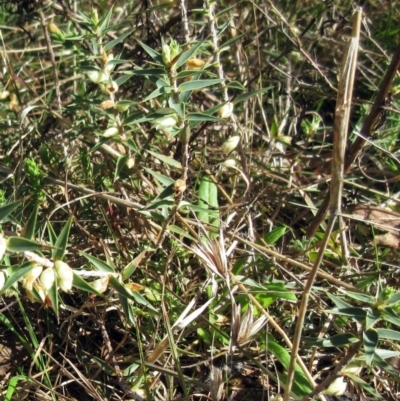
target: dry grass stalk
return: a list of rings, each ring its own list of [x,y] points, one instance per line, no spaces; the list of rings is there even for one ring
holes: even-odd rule
[[[337,216],[341,211],[341,203],[344,172],[344,159],[351,106],[354,79],[357,59],[362,12],[360,7],[355,12],[353,23],[353,28],[352,35],[343,59],[339,77],[339,87],[337,99],[334,127],[334,141],[331,184],[330,191],[331,195],[329,204],[330,218],[316,259],[304,289],[302,300],[299,311],[294,338],[284,397],[284,401],[289,401],[292,385],[294,378],[295,365],[300,344],[300,340],[312,286],[314,282],[335,222]]]

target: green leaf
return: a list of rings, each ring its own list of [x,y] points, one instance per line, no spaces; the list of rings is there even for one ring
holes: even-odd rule
[[[133,31],[129,31],[123,34],[119,37],[107,43],[104,47],[104,51],[107,52],[117,45],[118,44],[124,41],[127,37],[131,35]]]
[[[273,245],[274,244],[286,233],[287,229],[286,227],[277,227],[270,232],[265,235],[264,238],[265,242],[269,245]]]
[[[312,388],[307,378],[298,364],[296,362],[295,369],[295,376],[292,387],[292,391],[297,397],[301,398],[311,393],[312,392]],[[284,367],[287,371],[290,361],[290,354],[283,347],[278,344],[273,340],[272,340],[269,335],[267,345],[268,343],[268,351],[274,355]],[[286,383],[286,379],[285,375],[279,375],[285,384]]]
[[[115,289],[120,295],[145,306],[149,308],[151,310],[158,313],[157,309],[152,306],[145,298],[136,292],[131,292],[125,288],[125,286],[118,281],[115,277],[111,276],[110,279],[109,283],[111,287]]]
[[[91,294],[95,294],[101,296],[102,296],[102,294],[98,292],[95,288],[88,283],[80,276],[74,273],[73,276],[73,287],[74,287],[89,293]]]
[[[214,122],[224,122],[225,120],[218,117],[216,117],[209,115],[205,113],[189,113],[186,115],[186,119],[191,122],[207,122],[205,121]],[[192,129],[192,124],[191,127]]]
[[[29,239],[35,238],[34,237],[36,229],[38,210],[39,210],[39,206],[40,205],[36,204],[32,211],[32,212],[26,225],[22,231],[23,233],[23,237]]]
[[[242,103],[248,99],[258,94],[265,92],[270,89],[272,88],[272,86],[270,87],[264,88],[252,91],[246,93],[241,95],[234,99],[232,101],[233,104],[237,104]]]
[[[147,150],[147,152],[166,164],[176,168],[179,169],[181,169],[181,163],[172,158],[158,153]]]
[[[2,294],[7,290],[15,283],[31,271],[37,264],[34,262],[29,261],[18,267],[16,271],[11,274],[7,279],[0,291],[0,294]]]
[[[6,249],[10,252],[16,252],[37,251],[43,248],[40,244],[36,242],[23,237],[13,236],[14,237],[9,237],[6,242]]]
[[[312,346],[319,347],[343,347],[347,345],[352,344],[360,340],[351,333],[343,333],[339,334],[326,338],[303,337],[302,336],[302,341],[306,342]]]
[[[203,40],[202,42],[200,42],[194,46],[183,52],[178,58],[174,64],[175,68],[178,69],[184,64],[191,58],[193,57],[197,50],[201,47],[204,42]]]
[[[154,60],[160,64],[163,65],[163,60],[161,54],[151,48],[136,38],[135,39],[141,46],[153,59]]]
[[[347,373],[346,376],[363,389],[374,396],[376,399],[377,400],[382,401],[386,401],[377,391],[361,379],[355,375]]]
[[[361,308],[355,307],[348,307],[350,308],[345,308],[326,310],[327,313],[331,313],[333,314],[347,316],[351,317],[357,321],[360,322],[364,322],[364,321],[366,317],[366,311]]]
[[[19,206],[21,204],[20,200],[15,202],[4,205],[0,207],[0,222],[2,221]]]
[[[165,76],[166,74],[165,70],[160,68],[151,68],[149,69],[135,69],[125,73],[127,74],[144,76],[154,76],[158,77]]]
[[[67,247],[70,229],[71,228],[73,216],[70,216],[60,234],[58,237],[56,242],[52,251],[52,255],[53,261],[60,260],[64,257],[65,251]]]
[[[57,280],[55,280],[52,286],[48,291],[47,296],[50,301],[52,309],[54,309],[53,310],[57,317],[58,315],[58,306],[59,304],[58,299],[59,301],[58,295]]]
[[[122,170],[126,164],[127,161],[129,157],[128,155],[120,155],[118,158],[114,175],[114,182],[117,181]]]
[[[174,180],[167,176],[148,168],[144,167],[143,169],[153,176],[163,187],[168,186],[172,184],[174,184]]]
[[[375,309],[376,308],[368,308],[367,311],[366,318],[366,322],[365,329],[367,329],[367,330],[373,327],[373,326],[381,317],[381,313],[380,311]]]
[[[388,305],[394,304],[400,301],[400,292],[396,292],[398,293],[393,294],[389,299],[385,301],[385,305],[386,305],[390,306]]]
[[[185,82],[180,85],[179,85],[178,89],[180,92],[191,91],[204,88],[222,83],[225,80],[221,79],[205,79],[203,80],[194,80],[187,82]]]
[[[130,324],[134,326],[136,324],[135,317],[132,307],[133,306],[129,303],[128,298],[119,293],[119,295],[118,293],[120,303],[125,317]]]
[[[335,305],[338,308],[351,308],[352,306],[351,304],[347,303],[341,299],[328,292],[327,295]]]
[[[246,89],[240,82],[236,81],[231,81],[233,82],[229,82],[227,85],[228,88],[238,90],[244,90]]]
[[[106,272],[115,273],[116,269],[116,267],[115,266],[111,266],[93,256],[90,255],[82,251],[78,252],[87,259],[95,268],[98,271]]]
[[[366,304],[373,305],[375,302],[375,298],[369,295],[361,293],[358,293],[350,291],[346,291],[346,296],[347,296],[358,301]]]
[[[177,234],[193,241],[196,241],[196,239],[190,235],[187,231],[178,226],[174,225],[169,225],[167,228],[168,231],[173,232]]]
[[[372,329],[371,329],[364,331],[363,336],[365,355],[365,360],[367,365],[370,366],[372,361],[374,357],[375,351],[378,345],[379,337],[377,331]]]
[[[240,40],[247,35],[248,35],[248,33],[244,33],[242,34],[237,36],[230,39],[226,42],[221,45],[220,48],[221,50],[226,48],[230,48],[234,43]]]
[[[376,329],[376,330],[380,339],[385,339],[399,341],[400,343],[400,332],[395,330],[379,328]]]
[[[393,309],[389,308],[385,308],[384,310],[383,308],[382,314],[381,316],[383,320],[387,321],[397,326],[400,326],[400,319],[398,316],[398,315]]]

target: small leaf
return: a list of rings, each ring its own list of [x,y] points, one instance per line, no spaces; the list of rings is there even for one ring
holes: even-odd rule
[[[400,319],[398,316],[398,315],[393,309],[389,308],[385,308],[382,312],[382,319],[391,323],[395,325],[400,326]]]
[[[104,47],[104,51],[107,52],[117,45],[118,44],[124,41],[127,37],[131,35],[133,31],[129,31],[123,34],[119,37],[107,43]]]
[[[373,359],[378,344],[379,338],[378,334],[376,330],[371,329],[366,331],[363,334],[364,345],[365,355],[365,360],[367,365],[370,366]]]
[[[83,278],[78,275],[74,273],[73,278],[73,287],[74,287],[89,293],[91,294],[95,294],[101,296],[102,296],[102,294],[96,290],[93,286],[86,282]]]
[[[118,158],[114,175],[114,182],[117,181],[122,170],[124,168],[129,157],[129,155],[120,155]]]
[[[182,83],[178,88],[179,92],[191,91],[200,89],[215,85],[216,85],[223,82],[225,80],[221,79],[205,79],[203,80],[194,80],[187,82]]]
[[[386,305],[390,306],[388,305],[394,304],[400,301],[400,292],[398,292],[394,294],[387,300],[386,299],[385,305]]]
[[[12,285],[23,277],[31,271],[37,264],[34,262],[26,262],[21,266],[13,273],[12,273],[10,277],[8,277],[5,283],[1,289],[0,290],[0,294],[2,294],[12,286]]]
[[[352,374],[347,374],[345,375],[349,378],[356,384],[369,393],[373,395],[376,399],[377,400],[381,401],[385,401],[385,398],[384,398],[373,388],[364,381],[357,376]]]
[[[163,60],[161,54],[151,48],[139,40],[135,38],[136,40],[147,53],[157,62],[161,64],[163,64]]]
[[[6,242],[6,249],[10,252],[16,252],[37,251],[43,248],[42,247],[39,243],[38,243],[23,237],[13,236],[14,237],[9,237]]]
[[[379,328],[376,329],[376,330],[380,339],[385,339],[399,341],[400,343],[400,332],[395,330]]]
[[[181,169],[181,164],[177,161],[170,157],[148,150],[146,151],[149,153],[166,164],[167,164],[178,169]]]
[[[199,42],[199,43],[185,51],[181,54],[175,62],[174,65],[176,69],[180,68],[181,66],[187,62],[190,58],[194,57],[194,55],[204,42]]]
[[[0,222],[2,221],[19,206],[21,204],[20,200],[15,202],[4,205],[0,207]]]
[[[367,309],[366,320],[365,329],[367,330],[373,327],[373,326],[381,317],[381,313],[380,311],[375,309],[376,308],[369,308]]]
[[[139,294],[135,292],[131,292],[126,289],[124,285],[119,282],[115,277],[111,276],[110,279],[109,283],[111,287],[115,289],[118,293],[120,295],[129,299],[133,301],[135,301],[147,307],[151,310],[158,313],[157,309],[152,306],[144,297]]]
[[[26,225],[22,231],[21,236],[28,239],[32,239],[34,236],[36,230],[37,218],[39,208],[39,204],[36,204],[32,211],[32,212]]]
[[[205,113],[188,113],[186,116],[187,120],[191,122],[207,122],[205,121],[214,122],[225,122],[225,119],[224,119],[217,117],[212,116]],[[190,125],[191,127],[192,129],[192,125]]]
[[[287,230],[286,227],[277,227],[267,234],[266,234],[264,238],[265,242],[269,245],[273,245],[274,244],[285,234]]]
[[[327,295],[334,303],[337,308],[351,308],[352,306],[352,305],[333,295],[328,292]]]
[[[57,239],[57,240],[52,251],[52,257],[54,261],[56,260],[60,260],[64,257],[65,251],[67,247],[70,229],[72,224],[72,220],[73,218],[74,217],[70,216],[66,223]]]
[[[350,308],[345,308],[326,310],[327,313],[331,313],[333,314],[347,316],[351,317],[357,321],[360,322],[364,322],[364,321],[366,317],[366,311],[361,308],[355,307],[348,307]]]
[[[326,339],[326,338],[303,337],[302,336],[302,341],[306,342],[312,346],[319,347],[343,347],[347,345],[352,344],[360,340],[351,333],[341,333],[343,334],[338,334]]]
[[[80,250],[80,254],[86,258],[95,268],[97,271],[114,273],[116,271],[116,267],[112,265],[113,266],[111,266],[95,257],[86,253]]]
[[[239,96],[231,101],[233,102],[231,103],[237,104],[242,103],[248,99],[249,98],[261,93],[265,92],[273,87],[266,87],[268,88],[264,88],[248,92]]]

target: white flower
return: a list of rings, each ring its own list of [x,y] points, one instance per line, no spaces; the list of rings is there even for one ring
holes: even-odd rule
[[[156,129],[158,130],[162,130],[166,129],[167,130],[175,126],[177,121],[176,122],[176,117],[173,115],[166,115],[166,116],[158,118],[152,121],[152,124],[154,124]]]
[[[110,127],[103,133],[103,137],[107,137],[106,138],[114,136],[118,134],[119,133],[119,129],[116,127]]]
[[[236,148],[240,141],[240,136],[233,136],[231,137],[230,137],[223,143],[221,148],[223,152],[223,153],[228,154],[230,153]]]
[[[0,94],[0,100],[5,100],[10,96],[10,92],[6,90],[4,92],[3,90]]]
[[[103,72],[99,70],[90,70],[92,71],[87,71],[86,73],[89,79],[93,82],[98,84],[105,81],[109,80],[109,76]]]
[[[344,394],[347,388],[347,384],[344,380],[344,377],[340,377],[336,378],[330,385],[323,393],[329,395],[340,396]]]
[[[32,291],[33,285],[36,280],[40,275],[42,273],[43,267],[44,266],[39,265],[35,265],[23,278],[22,282],[22,286],[27,289],[27,290]]]
[[[227,103],[223,105],[221,109],[218,110],[218,114],[220,118],[229,118],[232,114],[234,106],[233,103],[229,102],[227,102]]]
[[[105,292],[108,286],[109,280],[109,276],[105,276],[98,279],[97,279],[90,283],[93,287],[94,289],[100,293],[101,293]]]
[[[54,283],[55,279],[55,273],[54,268],[46,268],[42,273],[40,277],[40,282],[43,289],[45,293],[47,293],[49,289],[50,290]]]
[[[70,291],[72,289],[73,281],[73,271],[69,266],[68,264],[60,260],[56,260],[54,264],[54,267],[57,274],[58,281],[58,285],[61,289],[62,290],[66,292]]]

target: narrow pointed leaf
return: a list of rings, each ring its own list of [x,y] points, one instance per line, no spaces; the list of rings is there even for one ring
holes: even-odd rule
[[[376,330],[371,329],[366,331],[363,334],[364,347],[365,353],[365,360],[368,366],[370,366],[372,361],[374,357],[375,351],[377,347],[379,339],[378,332],[377,334]]]
[[[4,205],[0,207],[0,222],[2,221],[19,206],[20,206],[21,202],[19,201],[18,201]]]
[[[60,234],[57,239],[56,244],[55,242],[55,247],[52,252],[52,257],[54,261],[59,260],[60,260],[64,257],[65,251],[67,247],[70,229],[72,224],[72,216],[70,216]]]

